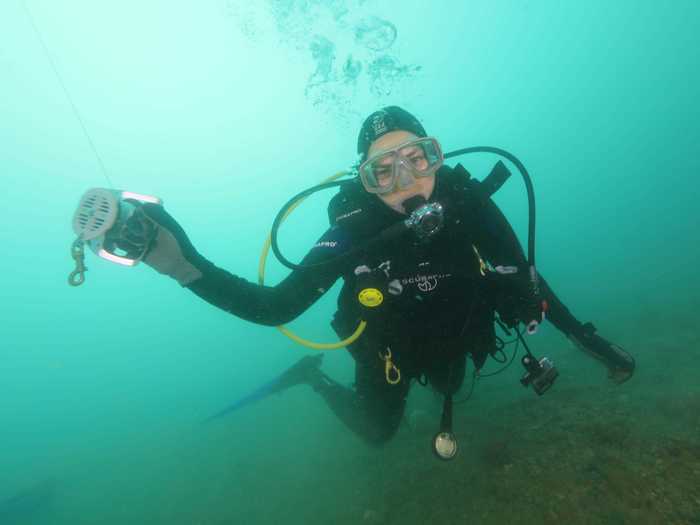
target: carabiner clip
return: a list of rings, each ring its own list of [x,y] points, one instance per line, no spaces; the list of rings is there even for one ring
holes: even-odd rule
[[[69,274],[68,281],[71,286],[78,286],[84,283],[85,279],[85,272],[87,269],[84,264],[84,244],[80,237],[74,241],[71,246],[71,255],[76,265],[74,270]]]
[[[385,376],[387,383],[393,385],[398,384],[401,380],[401,374],[399,369],[395,365],[392,361],[392,352],[388,346],[386,349],[386,354],[384,355],[380,352],[378,353],[380,358],[385,362]]]

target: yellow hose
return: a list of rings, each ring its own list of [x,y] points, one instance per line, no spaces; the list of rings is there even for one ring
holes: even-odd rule
[[[295,334],[282,325],[276,327],[280,332],[295,342],[309,348],[319,350],[330,350],[343,348],[354,342],[363,332],[366,327],[366,321],[361,321],[353,334],[344,340],[333,343],[320,343],[307,340]],[[260,285],[264,285],[265,266],[271,245],[271,232],[267,237],[264,243],[259,262],[258,271],[258,281]],[[295,202],[291,205],[282,218],[280,225],[306,198],[304,197]],[[322,181],[325,183],[333,181],[347,174],[346,172],[340,172]]]

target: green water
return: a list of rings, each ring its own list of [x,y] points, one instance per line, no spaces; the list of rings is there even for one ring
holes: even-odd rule
[[[698,221],[700,116],[698,63],[700,4],[690,1],[473,1],[399,2],[392,0],[134,2],[26,0],[0,3],[0,115],[2,331],[0,346],[0,523],[54,524],[395,523],[609,523],[700,524],[700,402],[697,310],[700,305]],[[530,169],[537,197],[537,253],[539,269],[578,318],[595,322],[602,334],[629,350],[637,360],[637,374],[624,386],[613,386],[603,369],[548,326],[530,344],[555,359],[562,377],[542,399],[519,386],[519,367],[477,385],[473,397],[454,416],[461,454],[449,464],[436,461],[428,448],[440,417],[440,400],[416,386],[410,394],[407,423],[384,449],[370,449],[336,420],[310,388],[298,387],[213,425],[201,426],[201,419],[260,385],[306,352],[271,329],[231,318],[143,265],[129,270],[88,255],[86,284],[69,288],[72,212],[86,188],[111,186],[160,196],[206,258],[238,275],[255,281],[260,247],[278,209],[291,195],[352,164],[358,127],[370,111],[395,103],[415,113],[446,149],[492,144],[513,151]],[[291,258],[299,258],[324,229],[327,194],[319,194],[298,211],[283,232],[282,245]],[[290,326],[311,339],[334,340],[329,324],[337,287]],[[524,239],[527,211],[523,184],[515,176],[495,198]],[[324,370],[344,383],[353,380],[352,360],[340,350],[325,357]],[[488,155],[460,159],[477,178],[485,176],[496,158]],[[270,260],[267,282],[277,282],[287,271]]]

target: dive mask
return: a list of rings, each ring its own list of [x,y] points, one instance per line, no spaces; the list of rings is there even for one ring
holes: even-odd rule
[[[442,166],[444,159],[441,149],[437,140],[431,137],[424,137],[404,143],[390,150],[381,152],[373,156],[361,164],[358,170],[361,181],[366,191],[370,193],[379,194],[390,193],[396,188],[402,189],[411,186],[417,178],[428,177],[432,175]]]

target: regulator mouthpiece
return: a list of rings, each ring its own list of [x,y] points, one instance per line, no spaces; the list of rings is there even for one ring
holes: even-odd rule
[[[407,200],[404,204],[406,211],[410,213],[409,218],[404,221],[407,228],[411,230],[422,240],[427,239],[442,229],[444,222],[444,207],[438,202],[426,202],[422,196],[417,196]]]

